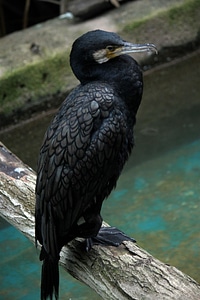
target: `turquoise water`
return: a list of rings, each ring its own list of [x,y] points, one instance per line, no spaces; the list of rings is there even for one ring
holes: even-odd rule
[[[200,238],[200,220],[199,216],[200,212],[199,202],[200,198],[200,140],[196,140],[188,145],[182,146],[159,157],[134,167],[135,176],[132,169],[128,169],[119,180],[117,190],[113,192],[111,201],[104,204],[104,218],[113,225],[112,215],[114,214],[118,221],[117,225],[129,235],[134,237],[140,245],[156,257],[168,264],[174,265],[200,282],[200,265],[199,260]],[[121,212],[118,210],[121,205]]]
[[[0,266],[0,299],[5,300],[34,300],[39,299],[40,273],[41,264],[38,260],[38,254],[32,243],[12,226],[2,219],[0,219],[0,255],[1,259]],[[61,281],[60,288],[61,299],[81,300],[92,299],[96,300],[101,299],[96,294],[87,287],[81,284],[61,269],[60,272]]]
[[[136,146],[130,159],[120,178],[116,189],[104,203],[102,214],[105,221],[119,228],[137,240],[138,244],[159,259],[178,268],[200,282],[200,265],[199,260],[200,238],[200,209],[199,205],[200,191],[200,92],[199,80],[200,76],[200,57],[197,52],[197,55],[178,63],[159,70],[155,70],[144,79],[145,87],[143,101],[139,111],[137,125],[135,130]],[[38,253],[32,244],[20,233],[0,218],[0,299],[4,300],[26,300],[39,299],[40,269],[41,265],[38,259]],[[26,163],[35,169],[38,152],[44,132],[52,116],[42,117],[15,129],[0,134],[0,140]],[[61,299],[84,300],[89,299],[98,300],[100,297],[61,270],[61,286],[60,291]]]

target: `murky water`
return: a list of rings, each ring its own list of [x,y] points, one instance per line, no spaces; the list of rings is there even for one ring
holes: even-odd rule
[[[136,146],[130,159],[118,183],[117,188],[104,204],[102,214],[105,220],[112,225],[118,227],[137,240],[139,245],[161,260],[178,268],[200,282],[200,265],[199,260],[200,238],[200,209],[199,205],[200,191],[200,86],[199,82],[200,74],[200,56],[197,52],[196,55],[177,63],[159,70],[155,70],[144,79],[145,84],[143,101],[138,116],[135,130]],[[0,226],[0,253],[1,257],[0,276],[1,287],[0,292],[0,299],[38,299],[38,289],[40,277],[40,264],[35,250],[31,243],[12,227],[7,225],[2,219]],[[42,117],[14,130],[0,134],[0,140],[25,162],[35,168],[40,144],[45,130],[52,116]],[[88,288],[83,286],[61,271],[61,299],[101,299]]]

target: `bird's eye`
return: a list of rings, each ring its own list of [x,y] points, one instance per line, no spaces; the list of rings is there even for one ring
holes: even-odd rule
[[[111,52],[115,50],[117,48],[114,46],[110,45],[105,48],[110,51],[111,51]]]

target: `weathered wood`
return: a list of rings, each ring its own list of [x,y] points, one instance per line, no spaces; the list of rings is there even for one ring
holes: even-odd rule
[[[195,300],[200,299],[200,285],[191,278],[174,267],[165,264],[156,259],[145,251],[132,242],[125,242],[118,248],[112,247],[94,246],[92,250],[88,253],[83,250],[83,239],[76,239],[67,246],[62,248],[60,264],[73,276],[89,286],[93,289],[104,299],[114,300],[141,299],[166,299]],[[32,241],[34,241],[34,193],[36,176],[32,169],[25,165],[0,142],[0,215],[18,229]]]

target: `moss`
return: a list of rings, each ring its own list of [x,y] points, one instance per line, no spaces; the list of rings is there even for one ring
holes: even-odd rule
[[[182,22],[186,22],[191,21],[196,10],[198,10],[200,7],[200,1],[198,0],[192,0],[194,1],[189,1],[182,5],[176,6],[169,10],[167,14],[169,21],[173,22],[171,23],[177,22],[177,20],[181,20]]]
[[[162,11],[159,10],[152,14],[140,20],[135,20],[137,21],[127,23],[123,28],[122,32],[125,34],[129,34],[133,35],[133,31],[136,35],[141,34],[141,31],[149,27],[157,27],[158,31],[161,25],[167,29],[172,29],[182,25],[187,24],[187,26],[199,27],[200,0],[189,0],[184,3],[175,6],[170,9]]]
[[[41,97],[61,91],[65,85],[66,77],[70,75],[71,71],[68,60],[69,54],[65,52],[54,55],[36,63],[25,66],[24,67],[5,74],[0,84],[1,85],[0,94],[0,113],[4,113],[6,115],[10,115],[14,111],[20,107],[22,107],[28,103],[32,102],[33,103]]]

